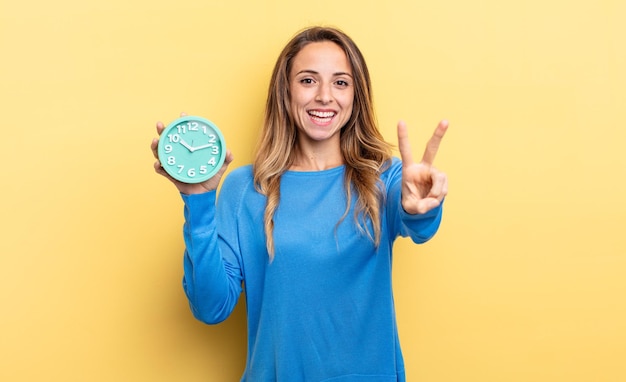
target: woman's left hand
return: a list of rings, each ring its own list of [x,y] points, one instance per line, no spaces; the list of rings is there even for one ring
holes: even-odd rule
[[[448,182],[446,174],[433,167],[433,162],[439,148],[440,143],[448,127],[448,122],[443,119],[438,125],[433,135],[428,142],[421,161],[416,164],[413,160],[406,124],[401,120],[398,124],[398,141],[399,149],[402,161],[402,205],[405,211],[410,214],[423,214],[439,206],[448,192]]]

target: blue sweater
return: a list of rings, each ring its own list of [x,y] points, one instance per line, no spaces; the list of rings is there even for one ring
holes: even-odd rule
[[[232,312],[244,287],[247,307],[248,345],[247,364],[241,381],[264,382],[347,381],[392,382],[405,381],[404,366],[397,331],[392,288],[392,245],[397,236],[410,236],[415,243],[422,243],[432,237],[439,227],[442,211],[441,206],[423,215],[409,215],[401,208],[401,162],[395,157],[391,166],[380,176],[386,192],[386,203],[382,212],[382,236],[378,249],[355,223],[353,211],[355,200],[346,218],[337,226],[346,208],[343,166],[319,172],[286,172],[281,179],[281,198],[274,220],[275,259],[270,263],[266,247],[263,219],[266,199],[254,189],[251,166],[240,167],[225,178],[216,207],[216,192],[182,197],[185,203],[184,239],[186,244],[183,285],[195,318],[210,324],[221,322]]]

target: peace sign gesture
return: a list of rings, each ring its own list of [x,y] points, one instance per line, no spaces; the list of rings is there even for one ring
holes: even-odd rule
[[[406,124],[402,120],[398,124],[398,141],[399,149],[402,161],[402,206],[405,211],[410,214],[423,214],[439,206],[441,202],[448,192],[448,185],[447,176],[442,172],[434,168],[432,165],[442,139],[448,127],[448,122],[443,119],[438,125],[433,135],[428,142],[422,158],[420,162],[416,163],[413,160]]]

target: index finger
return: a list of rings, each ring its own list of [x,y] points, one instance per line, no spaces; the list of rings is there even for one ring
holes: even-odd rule
[[[160,121],[158,121],[156,125],[156,129],[159,136],[160,136],[164,129],[165,129],[165,125]]]
[[[409,164],[413,162],[411,148],[406,125],[404,121],[400,121],[397,126],[398,142],[398,148],[400,153],[401,159],[403,164]]]
[[[422,163],[429,165],[433,163],[439,148],[441,141],[447,130],[449,124],[447,120],[442,120],[438,125],[433,135],[428,142],[422,158]]]

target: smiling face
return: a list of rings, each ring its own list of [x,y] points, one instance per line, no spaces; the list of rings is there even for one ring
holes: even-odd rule
[[[338,45],[330,41],[308,43],[294,58],[289,76],[291,100],[291,110],[299,130],[299,145],[308,145],[331,144],[339,148],[340,129],[348,122],[352,114],[354,98],[354,84],[351,66],[345,53]]]

